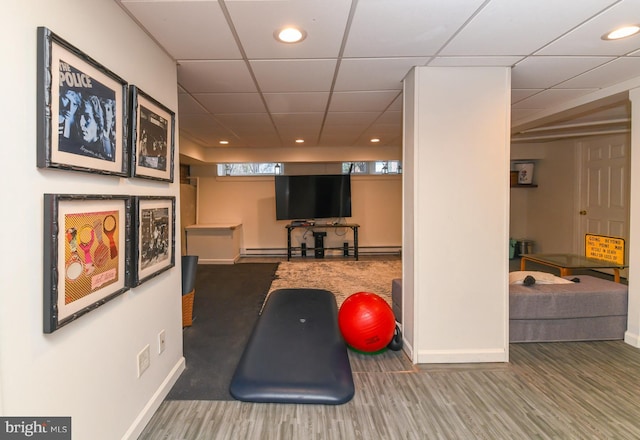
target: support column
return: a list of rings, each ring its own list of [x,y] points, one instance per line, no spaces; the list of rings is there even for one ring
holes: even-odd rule
[[[637,239],[640,243],[640,87],[629,91],[629,98],[631,102],[631,156],[630,176],[631,180],[629,197],[630,201],[629,240],[628,246],[629,250],[629,265],[628,280],[629,288],[627,332],[625,334],[625,342],[640,349],[640,266],[636,263],[640,262],[640,247],[632,245]]]
[[[417,363],[496,362],[508,361],[508,255],[509,211],[510,101],[510,72],[509,68],[481,67],[452,68],[448,67],[416,67],[405,79],[404,115],[405,133],[403,168],[404,175],[403,242],[403,329],[413,361]]]

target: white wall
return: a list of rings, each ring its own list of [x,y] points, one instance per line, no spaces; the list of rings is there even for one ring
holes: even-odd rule
[[[215,177],[215,166],[191,166],[191,176],[198,177],[198,224],[217,223],[242,223],[242,254],[268,253],[285,254],[287,241],[286,226],[288,221],[276,220],[275,207],[275,190],[273,177]],[[350,223],[359,223],[359,246],[364,247],[401,246],[402,192],[401,175],[371,176],[353,176],[352,177],[352,217],[345,219]],[[328,231],[324,246],[341,246],[344,241],[353,243],[351,230],[343,237],[344,230]],[[298,229],[292,236],[293,244],[297,246],[304,239]],[[311,247],[314,238],[308,234],[305,242]]]
[[[414,95],[412,102],[405,98],[404,117],[413,121],[412,134],[407,136],[405,146],[405,162],[413,162],[414,181],[405,181],[413,195],[413,210],[405,206],[404,216],[413,216],[413,230],[405,230],[404,242],[414,242],[412,266],[404,264],[404,277],[413,279],[413,291],[404,295],[413,295],[414,311],[403,309],[414,316],[413,360],[420,363],[491,362],[508,360],[508,297],[507,284],[508,258],[510,83],[510,71],[506,68],[440,68],[418,67],[408,79]]]
[[[174,63],[110,0],[42,0],[21,2],[5,2],[0,20],[3,66],[1,72],[4,110],[0,122],[0,130],[3,135],[0,160],[3,166],[1,195],[5,215],[3,219],[0,309],[0,414],[14,416],[71,416],[73,439],[116,439],[130,435],[133,439],[150,417],[183,366],[180,300],[181,281],[179,258],[174,268],[81,317],[51,334],[43,334],[43,193],[123,194],[130,195],[179,195],[179,185],[74,172],[36,169],[36,27],[45,26],[112,70],[130,83],[135,84],[173,110],[177,110],[176,71]],[[147,344],[151,345],[151,366],[141,378],[137,379],[136,354]],[[157,334],[163,328],[166,332],[166,352],[157,355]],[[180,240],[177,236],[176,250],[179,257]]]
[[[534,188],[511,188],[511,205],[510,236],[516,239],[528,239],[534,242],[534,253],[572,252],[575,202],[577,196],[576,179],[576,140],[571,140],[535,144],[538,152],[534,170],[534,181],[538,186]],[[521,145],[513,145],[511,151],[513,156],[522,157]]]

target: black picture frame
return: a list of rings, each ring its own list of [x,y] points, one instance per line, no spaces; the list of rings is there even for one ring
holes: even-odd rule
[[[175,113],[134,85],[130,85],[130,131],[131,161],[130,168],[132,177],[163,181],[173,182],[174,175],[175,123]]]
[[[126,177],[129,173],[129,154],[127,142],[128,119],[127,86],[126,81],[45,27],[37,28],[37,167],[42,168],[60,169]]]
[[[172,196],[134,196],[133,201],[135,240],[132,245],[133,255],[132,286],[137,286],[171,268],[175,266],[175,250],[176,198]]]
[[[131,200],[130,196],[106,195],[44,194],[43,292],[44,296],[44,333],[51,333],[111,300],[129,289],[131,277],[130,247],[131,225]]]

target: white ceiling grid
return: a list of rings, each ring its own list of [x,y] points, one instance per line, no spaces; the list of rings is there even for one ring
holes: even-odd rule
[[[402,140],[402,80],[413,66],[512,66],[512,120],[514,124],[563,103],[640,76],[640,35],[611,43],[599,37],[619,25],[640,23],[640,1],[632,0],[264,0],[116,0],[178,63],[180,133],[205,147],[220,147],[219,140],[229,140],[229,147],[299,147],[294,140],[302,138],[308,146],[358,146],[371,148],[370,137],[381,138],[380,145],[399,146]],[[286,25],[297,25],[307,32],[306,38],[298,44],[281,44],[274,39],[274,31]]]

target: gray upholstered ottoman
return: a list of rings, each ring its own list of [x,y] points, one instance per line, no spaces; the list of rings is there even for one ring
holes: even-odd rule
[[[509,322],[510,342],[542,342],[608,340],[623,339],[627,326],[628,286],[610,281],[590,276],[578,276],[580,283],[564,284],[536,284],[529,286],[509,284]],[[570,279],[575,277],[565,277]]]

